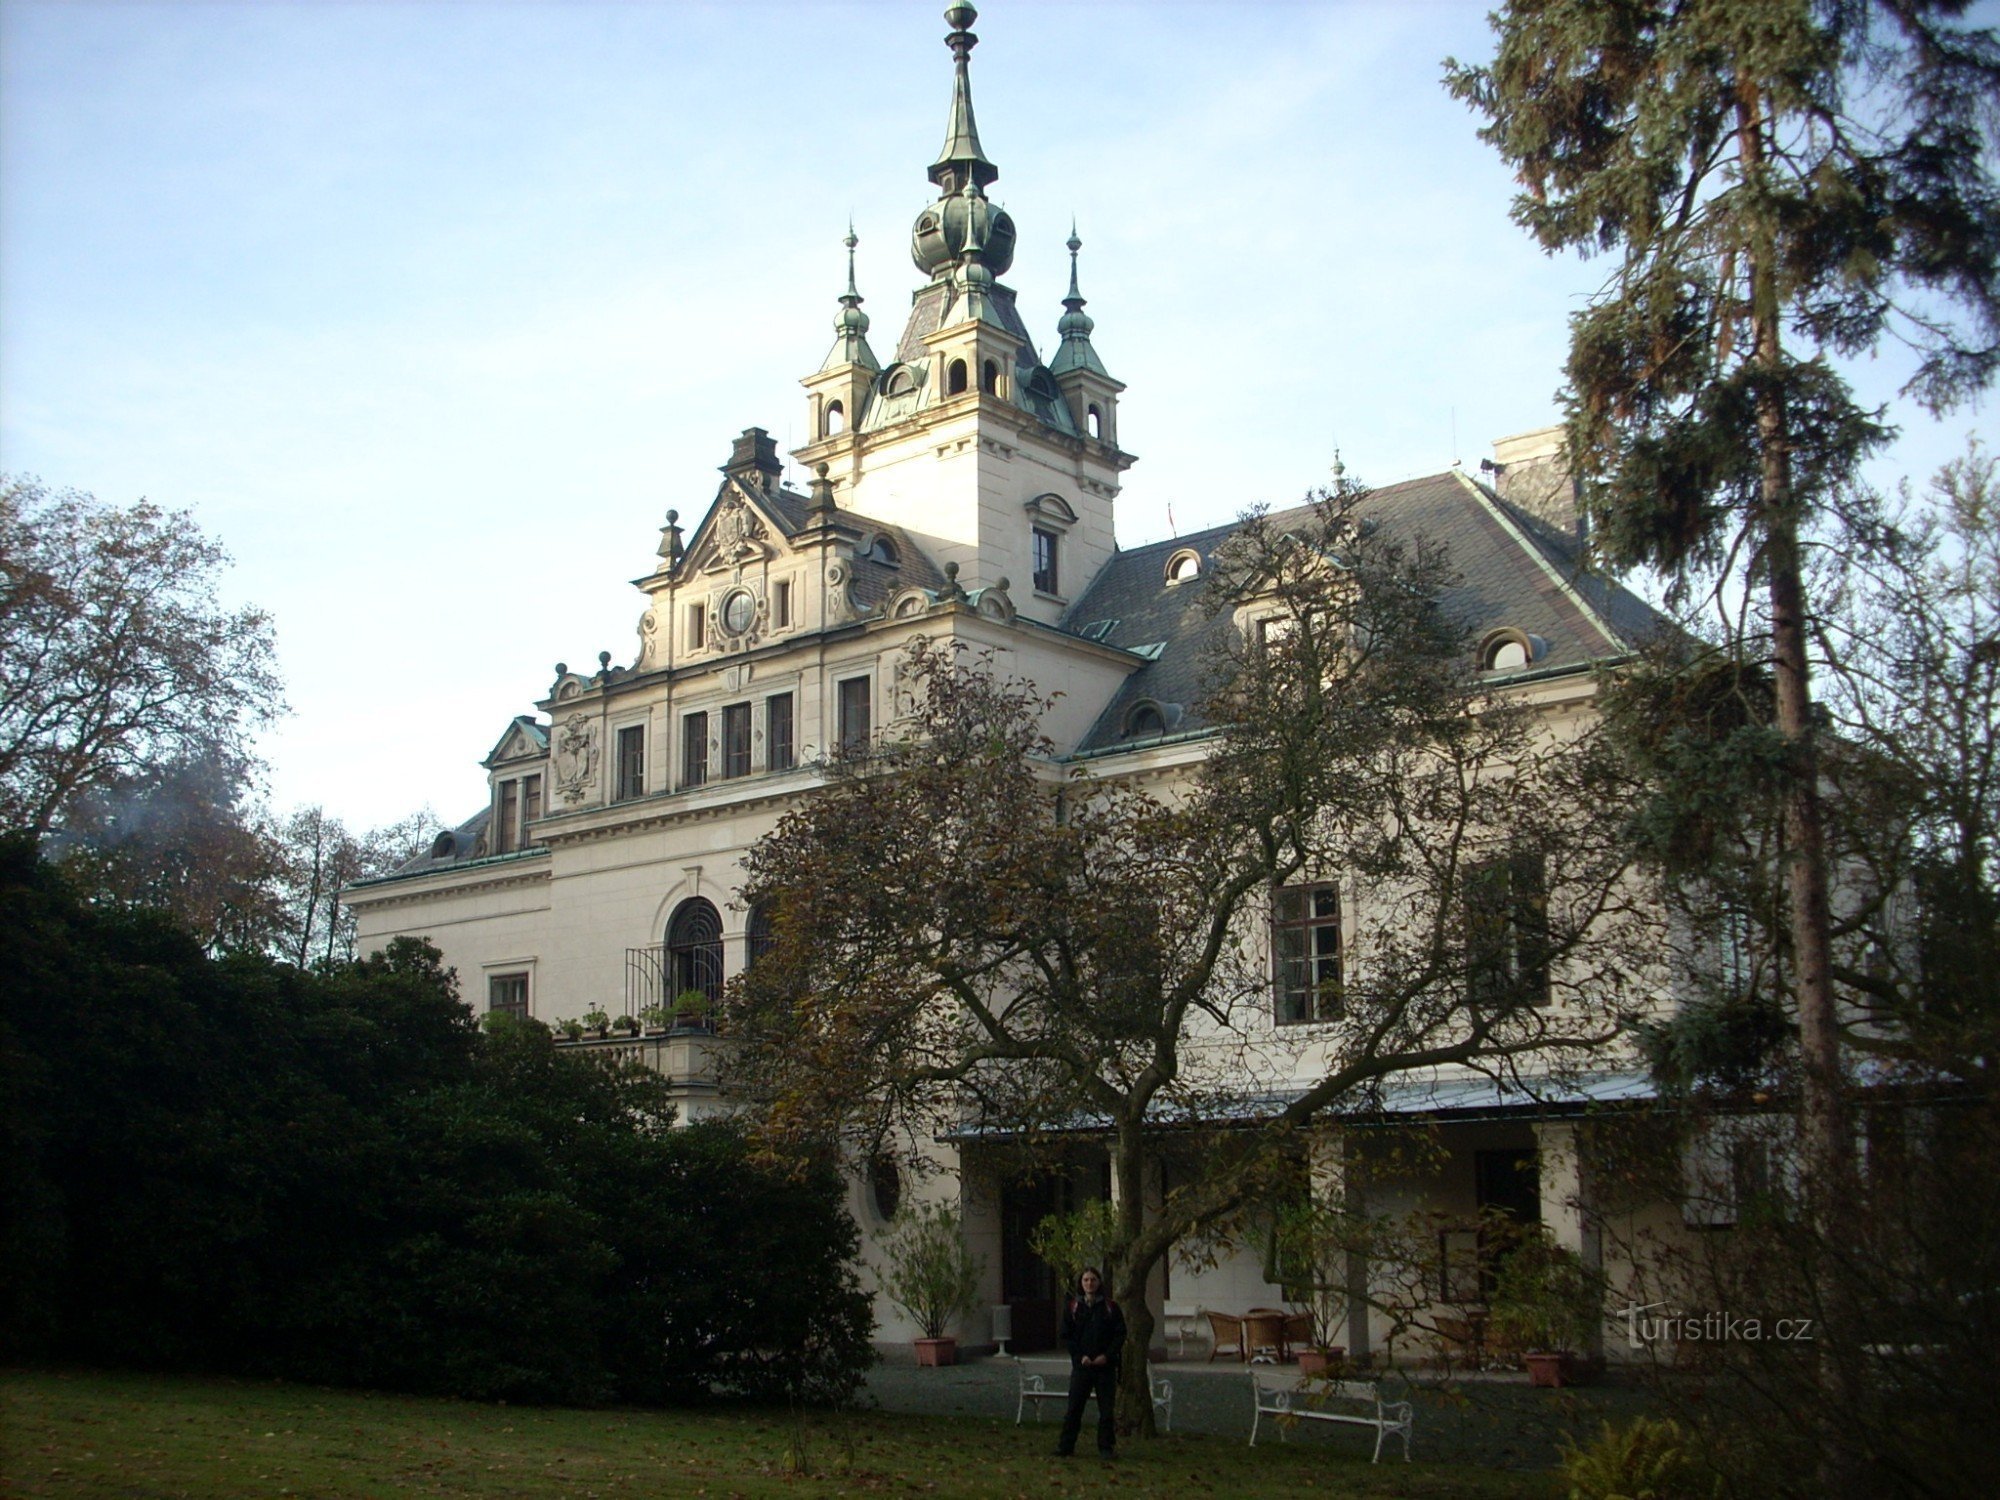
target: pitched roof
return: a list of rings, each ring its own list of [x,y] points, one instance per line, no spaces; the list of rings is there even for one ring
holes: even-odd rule
[[[1628,590],[1585,572],[1580,545],[1455,470],[1373,489],[1358,503],[1357,514],[1445,547],[1458,582],[1443,592],[1440,603],[1477,637],[1502,626],[1518,629],[1541,643],[1531,669],[1537,674],[1575,670],[1623,655],[1661,624],[1655,612]],[[1238,528],[1233,524],[1115,554],[1062,619],[1062,629],[1152,657],[1126,680],[1077,749],[1088,754],[1130,743],[1124,732],[1132,708],[1149,701],[1160,706],[1166,736],[1206,729],[1198,713],[1207,666],[1226,639],[1228,616],[1205,610],[1213,554]],[[1166,579],[1167,562],[1184,549],[1201,557],[1201,577],[1176,585]],[[1311,514],[1301,507],[1273,514],[1277,523]]]

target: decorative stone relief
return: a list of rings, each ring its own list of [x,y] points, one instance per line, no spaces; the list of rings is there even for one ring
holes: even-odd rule
[[[554,758],[557,790],[565,801],[573,804],[582,800],[589,794],[595,774],[599,752],[597,742],[597,727],[594,721],[579,712],[570,716],[564,723],[558,738]]]
[[[638,624],[639,647],[637,667],[643,669],[652,666],[658,645],[659,615],[657,608],[650,608],[642,614]]]
[[[826,607],[829,619],[838,621],[854,617],[855,613],[849,590],[851,572],[848,563],[843,560],[835,560],[828,568],[826,573],[827,589]]]
[[[725,568],[739,570],[747,563],[769,556],[769,549],[763,545],[765,526],[740,497],[732,495],[724,502],[717,515],[710,542],[711,555],[704,568],[709,571]]]

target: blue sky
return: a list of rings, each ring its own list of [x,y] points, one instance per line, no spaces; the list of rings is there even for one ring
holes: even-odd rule
[[[388,820],[427,802],[455,821],[484,800],[477,760],[548,685],[554,661],[628,660],[663,511],[701,513],[734,433],[754,423],[796,442],[805,405],[798,384],[829,347],[850,212],[879,349],[919,283],[906,246],[944,126],[950,70],[938,0],[858,4],[61,4],[0,2],[0,469],[192,511],[236,556],[228,590],[273,611],[294,714],[266,743],[278,805],[318,801],[358,824]],[[1568,316],[1607,268],[1542,256],[1508,220],[1509,176],[1439,84],[1441,59],[1489,54],[1484,3],[993,3],[983,7],[972,74],[982,138],[1022,237],[1010,282],[1049,356],[1076,215],[1097,349],[1124,382],[1120,438],[1139,457],[1119,506],[1127,545],[1226,521],[1253,501],[1287,502],[1325,478],[1337,444],[1353,474],[1377,483],[1481,458],[1493,438],[1553,421]],[[1925,474],[1991,417],[1991,406],[1934,425],[1898,409],[1909,436],[1880,472]],[[1893,365],[1863,372],[1887,397]]]

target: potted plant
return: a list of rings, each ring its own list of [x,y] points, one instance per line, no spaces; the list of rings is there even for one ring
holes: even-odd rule
[[[1297,1364],[1303,1376],[1323,1376],[1345,1365],[1346,1347],[1338,1341],[1347,1319],[1349,1252],[1359,1228],[1354,1219],[1337,1207],[1326,1203],[1296,1202],[1279,1209],[1271,1238],[1272,1258],[1266,1269],[1267,1279],[1282,1286],[1286,1305],[1308,1330],[1308,1345],[1297,1350]]]
[[[946,1332],[954,1319],[973,1308],[985,1263],[965,1246],[957,1212],[944,1202],[906,1208],[893,1219],[884,1246],[888,1264],[881,1282],[892,1303],[923,1330],[915,1345],[918,1366],[932,1367],[956,1364],[958,1343]]]
[[[1574,1253],[1556,1244],[1539,1226],[1525,1234],[1499,1265],[1493,1292],[1489,1328],[1499,1340],[1521,1346],[1532,1386],[1555,1388],[1575,1382],[1579,1375],[1578,1357],[1598,1332],[1602,1321],[1603,1279]]]
[[[554,1024],[562,1039],[568,1042],[577,1042],[583,1037],[585,1030],[583,1022],[575,1017],[567,1017]]]
[[[652,1035],[664,1033],[668,1028],[671,1014],[664,1004],[655,1002],[644,1006],[639,1013],[639,1018],[647,1034]]]
[[[594,1006],[585,1012],[581,1019],[584,1029],[600,1038],[607,1035],[610,1023],[610,1015],[600,1006]]]
[[[621,1014],[613,1019],[611,1028],[621,1036],[633,1036],[637,1034],[639,1029],[639,1024],[636,1018],[628,1014]]]
[[[692,1031],[707,1030],[710,1011],[710,999],[704,992],[696,989],[688,989],[681,992],[675,999],[672,1006],[673,1029],[677,1031]]]

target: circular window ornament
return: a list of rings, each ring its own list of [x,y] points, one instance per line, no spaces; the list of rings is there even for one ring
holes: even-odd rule
[[[748,631],[754,620],[755,612],[755,602],[748,590],[738,590],[730,595],[724,602],[722,614],[723,629],[733,635],[741,635]]]

